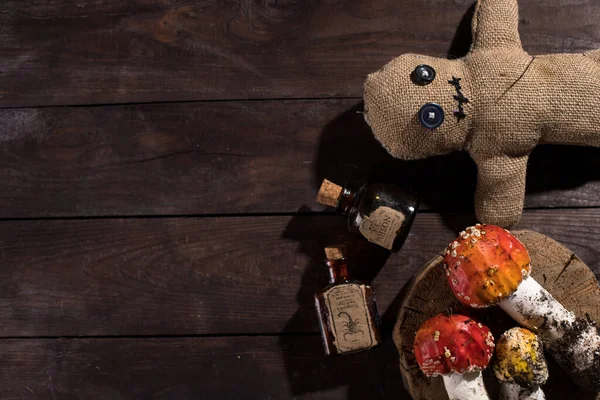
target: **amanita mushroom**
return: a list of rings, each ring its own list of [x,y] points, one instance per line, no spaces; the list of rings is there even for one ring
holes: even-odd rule
[[[545,395],[540,387],[548,380],[548,371],[543,351],[543,347],[536,334],[524,328],[512,328],[504,333],[496,343],[496,362],[494,366],[494,371],[497,378],[501,383],[500,400],[545,400]]]
[[[576,318],[574,314],[563,307],[557,300],[529,275],[531,267],[529,254],[521,242],[505,229],[491,225],[476,225],[461,232],[459,237],[449,245],[445,252],[444,267],[451,288],[459,301],[464,305],[476,308],[485,307],[497,304],[514,319],[522,325],[538,333],[557,362],[570,374],[574,381],[585,387],[600,391],[600,338],[596,326],[587,321]]]
[[[442,375],[445,387],[450,400],[462,400],[471,399],[478,400],[489,399],[482,380],[481,371],[486,368],[493,354],[494,340],[491,332],[487,327],[463,315],[451,315],[439,314],[423,323],[417,332],[414,343],[414,353],[421,369],[427,377]]]

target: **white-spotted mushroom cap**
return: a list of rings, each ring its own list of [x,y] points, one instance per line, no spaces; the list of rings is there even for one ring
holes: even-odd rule
[[[501,301],[516,291],[521,282],[529,275],[531,268],[529,255],[523,244],[507,230],[497,226],[480,224],[469,228],[459,234],[459,237],[449,244],[444,255],[444,267],[448,282],[456,297],[463,305],[474,308],[480,308],[489,306]]]
[[[439,314],[423,323],[417,332],[414,343],[414,353],[421,370],[428,376],[442,375],[454,372],[463,374],[485,369],[493,355],[494,341],[493,335],[487,327],[466,316],[455,314],[451,315]]]

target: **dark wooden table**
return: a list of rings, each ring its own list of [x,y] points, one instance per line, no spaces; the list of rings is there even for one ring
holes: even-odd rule
[[[391,159],[372,137],[360,114],[362,83],[366,75],[403,52],[422,52],[439,56],[462,56],[468,48],[473,0],[204,0],[78,0],[4,0],[0,6],[0,387],[1,399],[405,399],[393,343],[362,355],[325,359],[311,296],[328,281],[322,262],[322,247],[345,233],[344,219],[326,212],[313,201],[322,177],[341,182],[351,179],[393,182],[421,192],[424,206],[402,251],[391,256],[368,244],[357,242],[358,276],[373,281],[389,338],[406,281],[463,227],[473,221],[472,204],[476,168],[464,153],[410,163]],[[600,149],[544,146],[535,151],[530,162],[526,210],[519,228],[535,229],[566,244],[600,275]],[[521,1],[521,31],[525,49],[532,53],[579,52],[600,47],[600,2],[575,0]]]

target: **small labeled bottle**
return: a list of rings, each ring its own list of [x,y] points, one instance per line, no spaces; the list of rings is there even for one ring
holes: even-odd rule
[[[330,271],[330,285],[315,294],[315,302],[320,321],[320,326],[326,354],[345,354],[367,350],[381,343],[380,320],[372,287],[361,282],[349,280],[347,261],[344,254],[345,246],[326,247],[326,263]]]
[[[407,237],[419,207],[419,201],[418,197],[393,185],[375,184],[367,184],[360,186],[347,184],[342,187],[325,179],[322,184],[317,197],[317,202],[328,206],[335,207],[335,211],[348,216],[348,230],[359,233],[369,241],[389,250],[398,250],[402,245]]]

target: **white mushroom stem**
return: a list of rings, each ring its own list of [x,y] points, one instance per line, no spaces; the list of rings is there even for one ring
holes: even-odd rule
[[[443,375],[443,380],[449,399],[450,400],[489,400],[480,371],[461,374],[453,372],[449,374]]]
[[[577,380],[583,382],[594,380],[593,386],[597,387],[600,383],[596,377],[600,374],[600,338],[597,328],[591,324],[577,325],[575,315],[566,309],[548,292],[531,277],[526,277],[514,293],[499,303],[500,307],[519,323],[535,332],[539,333],[542,338],[543,342],[547,344],[557,362],[563,366]],[[568,345],[560,344],[563,337],[569,341]]]
[[[545,400],[545,396],[543,390],[539,387],[532,389],[524,388],[516,384],[510,383],[502,383],[501,386],[499,396],[499,400]]]
[[[500,307],[519,323],[535,332],[539,332],[545,342],[550,345],[563,337],[565,327],[575,322],[575,315],[566,309],[548,292],[529,275],[521,283],[514,293],[499,303]]]

